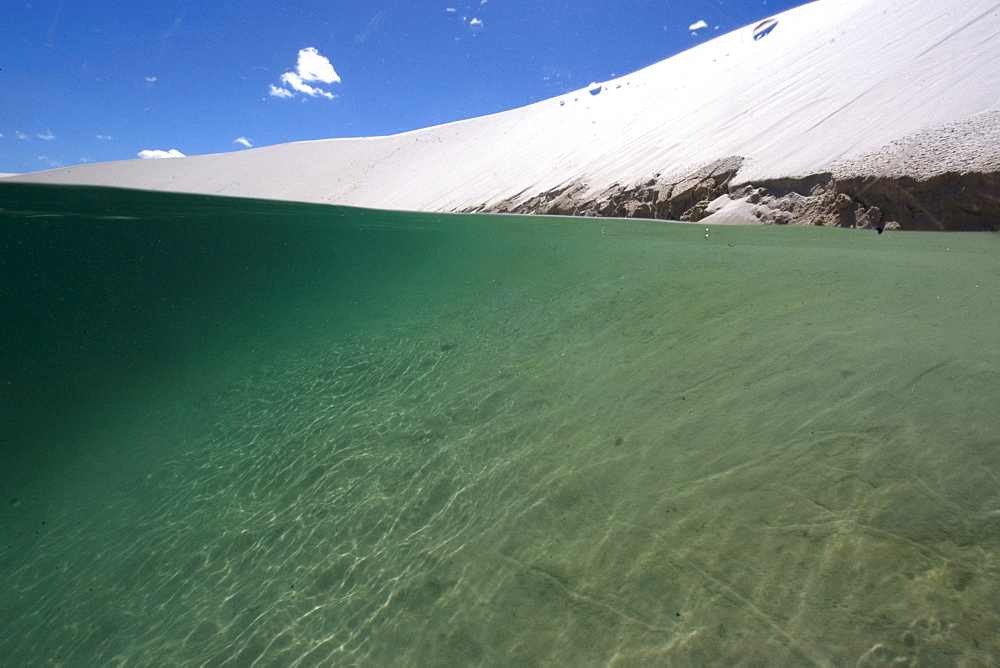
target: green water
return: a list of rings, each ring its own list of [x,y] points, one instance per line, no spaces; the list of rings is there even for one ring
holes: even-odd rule
[[[0,374],[3,508],[0,512],[0,665],[616,665],[992,663],[1000,653],[1000,237],[985,234],[873,233],[834,229],[702,226],[640,221],[414,214],[98,189],[0,184]]]

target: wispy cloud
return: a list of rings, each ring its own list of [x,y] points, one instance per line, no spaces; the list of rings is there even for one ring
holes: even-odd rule
[[[110,140],[113,138],[109,135],[96,135],[97,140],[98,139],[105,140]]]
[[[43,156],[38,156],[38,160],[44,162],[48,167],[52,167],[54,168],[63,166],[61,162],[55,159],[42,155]]]
[[[355,37],[355,41],[359,43],[364,43],[368,38],[378,27],[385,15],[385,11],[380,11],[371,19],[363,30]]]
[[[158,80],[158,78],[154,76],[148,76],[144,78],[147,83],[156,83]]]
[[[15,137],[18,139],[25,140],[29,140],[29,138],[25,133],[18,131],[15,132]]]
[[[142,150],[137,154],[139,158],[146,159],[175,158],[178,157],[184,157],[186,156],[176,149],[170,149],[169,151],[157,150]]]
[[[335,97],[331,92],[309,84],[318,82],[326,84],[337,83],[341,80],[328,59],[320,54],[316,48],[308,47],[298,51],[298,61],[295,71],[286,72],[280,76],[281,86],[269,85],[269,92],[271,96],[282,98],[291,98],[297,93],[312,97],[324,97],[331,100]]]
[[[47,141],[55,139],[57,137],[50,131],[52,130],[47,130],[45,134],[38,133],[36,136],[41,139]]]
[[[248,148],[252,147],[252,143],[245,137],[242,136],[236,139],[235,139],[233,143],[242,145]]]

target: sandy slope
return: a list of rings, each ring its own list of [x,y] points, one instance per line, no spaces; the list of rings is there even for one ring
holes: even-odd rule
[[[976,145],[981,164],[995,166],[1000,147],[973,133],[961,142],[940,141],[910,170],[907,138],[943,132],[945,127],[1000,108],[1000,4],[994,0],[943,3],[936,0],[821,0],[778,15],[774,31],[755,42],[751,25],[627,76],[516,110],[387,137],[339,139],[285,144],[231,153],[162,160],[137,160],[81,166],[12,177],[18,180],[96,184],[420,210],[496,210],[702,218],[708,202],[724,195],[749,203],[750,192],[738,186],[767,184],[777,179],[811,177],[792,188],[807,196],[817,174],[828,192],[850,196],[850,219],[839,223],[853,224],[875,204],[859,200],[856,191],[829,184],[836,164],[840,180],[869,174],[872,165],[925,180],[937,174],[933,166],[955,163],[947,157]],[[996,127],[997,114],[985,114],[975,125]],[[693,175],[701,185],[677,189]],[[597,206],[618,196],[618,207]],[[756,196],[784,196],[772,189]],[[886,219],[888,204],[883,203],[878,215]],[[639,186],[653,190],[636,196]]]

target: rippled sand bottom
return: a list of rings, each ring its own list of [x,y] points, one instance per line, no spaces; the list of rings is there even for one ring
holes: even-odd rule
[[[165,363],[152,344],[135,357],[162,364],[147,374],[139,363],[115,376],[117,387],[77,410],[46,404],[53,417],[25,449],[4,488],[0,652],[8,665],[561,665],[854,664],[992,662],[1000,653],[1000,361],[1000,240],[988,235],[884,234],[822,229],[718,228],[625,221],[416,216],[382,212],[331,219],[312,207],[267,220],[268,239],[250,244],[284,268],[273,294],[232,294],[238,305],[210,301],[224,333],[201,311],[183,325],[194,343]],[[184,225],[175,212],[201,206],[181,199],[149,219],[148,226]],[[277,249],[281,238],[303,247],[296,263]],[[330,262],[323,244],[338,257],[364,257],[364,265]],[[258,216],[249,204],[226,219]],[[242,264],[230,258],[223,267],[238,277]]]

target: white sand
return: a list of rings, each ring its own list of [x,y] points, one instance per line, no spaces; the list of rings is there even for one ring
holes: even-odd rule
[[[746,157],[733,184],[818,173],[887,151],[900,152],[893,142],[1000,108],[1000,6],[993,0],[944,3],[937,0],[823,0],[777,15],[777,28],[756,42],[750,25],[630,75],[604,83],[596,96],[588,88],[511,111],[392,136],[299,142],[224,154],[86,165],[19,176],[13,180],[104,185],[414,210],[452,211],[508,200],[518,201],[579,181],[597,192],[616,183],[629,184],[656,174],[682,173],[725,156]],[[977,150],[996,156],[1000,148],[983,140]],[[968,151],[945,142],[935,144],[938,152]]]

